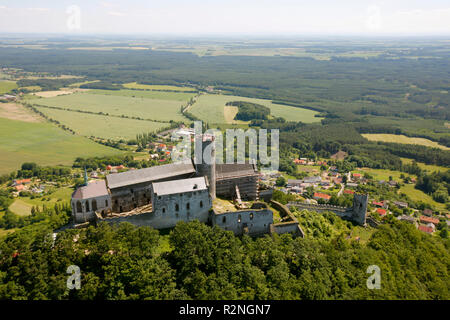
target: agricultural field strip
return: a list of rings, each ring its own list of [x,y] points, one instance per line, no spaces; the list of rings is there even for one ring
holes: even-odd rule
[[[96,137],[106,139],[132,139],[138,134],[158,131],[168,127],[167,123],[147,121],[132,119],[85,113],[42,107],[35,107],[38,111],[43,113],[47,117],[69,128],[80,135],[87,137]]]
[[[105,95],[98,92],[94,93],[92,91],[88,93],[77,93],[69,95],[43,99],[34,99],[30,102],[36,105],[50,107],[55,107],[67,109],[74,111],[87,111],[99,114],[103,112],[103,115],[126,116],[132,118],[147,119],[150,121],[159,121],[170,122],[171,120],[178,121],[186,121],[187,119],[182,115],[181,110],[183,103],[188,101],[181,100],[178,96],[178,100],[169,100],[165,94],[166,99],[162,99],[136,98],[136,97],[111,94]],[[171,96],[176,93],[170,93]]]
[[[319,112],[303,108],[285,105],[274,104],[271,100],[252,98],[239,96],[225,95],[207,94],[205,95],[200,95],[199,97],[190,110],[191,113],[203,120],[213,123],[227,123],[227,119],[225,117],[225,106],[227,102],[236,101],[245,101],[263,105],[270,108],[272,116],[279,116],[291,121],[300,121],[308,123],[314,122],[318,122],[322,119],[314,116]]]

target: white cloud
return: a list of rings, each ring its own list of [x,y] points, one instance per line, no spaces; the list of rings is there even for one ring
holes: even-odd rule
[[[377,31],[381,29],[382,25],[382,19],[381,10],[379,6],[374,5],[367,7],[368,18],[367,16],[366,24],[366,28],[372,31]]]

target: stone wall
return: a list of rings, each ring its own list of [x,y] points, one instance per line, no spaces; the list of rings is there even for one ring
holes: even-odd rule
[[[280,215],[283,219],[288,221],[275,224],[272,225],[270,231],[272,233],[274,232],[278,234],[290,233],[295,236],[299,236],[304,237],[304,233],[300,226],[296,217],[291,212],[288,207],[276,201],[273,200],[270,202],[273,207],[279,211]]]
[[[151,203],[151,183],[147,183],[139,184],[119,188],[111,189],[112,207],[112,211],[120,213],[130,211],[138,207],[146,205]]]
[[[348,208],[330,205],[319,205],[309,204],[298,202],[289,202],[287,207],[295,207],[301,210],[306,210],[320,212],[328,211],[333,212],[337,215],[344,219],[349,220],[356,223],[360,225],[365,225],[366,221],[368,201],[368,195],[360,194],[355,194],[353,200],[353,206]]]
[[[76,199],[72,199],[72,215],[74,219],[75,223],[82,223],[95,220],[95,211],[99,211],[98,212],[111,210],[111,204],[112,206],[111,198],[108,194],[104,196],[86,199],[82,199],[78,200]]]
[[[204,190],[196,191],[191,192],[159,196],[152,194],[153,202],[152,204],[153,208],[154,221],[159,221],[157,225],[152,227],[156,228],[167,228],[174,227],[177,221],[191,221],[195,219],[205,223],[208,221],[209,211],[212,206],[212,202],[208,189]]]
[[[242,235],[246,234],[252,236],[257,236],[271,232],[270,231],[270,226],[273,222],[273,212],[265,206],[265,208],[259,209],[255,208],[251,209],[242,210],[220,213],[213,212],[211,218],[211,222],[214,227],[216,225],[225,230],[233,231],[235,235]]]

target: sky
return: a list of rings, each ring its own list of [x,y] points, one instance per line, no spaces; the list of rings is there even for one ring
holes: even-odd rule
[[[187,35],[242,34],[268,35],[272,34],[301,35],[366,35],[370,36],[389,35],[450,35],[450,0],[387,0],[379,1],[357,0],[316,0],[312,1],[296,0],[137,0],[120,1],[116,0],[99,1],[95,0],[61,0],[57,1],[39,0],[0,0],[0,33],[53,33],[76,34],[166,34]]]

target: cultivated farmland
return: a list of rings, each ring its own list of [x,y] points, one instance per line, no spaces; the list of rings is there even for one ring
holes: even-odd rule
[[[139,120],[109,116],[105,116],[101,115],[54,109],[45,107],[37,107],[37,109],[51,119],[58,121],[59,123],[68,127],[78,134],[88,137],[92,136],[107,139],[113,139],[117,140],[124,139],[130,139],[135,138],[136,134],[141,133],[153,132],[159,129],[167,127],[168,123]]]
[[[35,162],[42,165],[71,165],[76,157],[88,157],[112,155],[120,152],[120,151],[100,145],[86,138],[70,134],[51,124],[47,123],[36,123],[0,118],[0,174],[8,173],[19,168],[22,163],[27,162]]]
[[[181,106],[185,104],[193,95],[184,93],[158,92],[131,90],[110,91],[104,90],[92,90],[87,93],[78,93],[50,98],[33,100],[32,102],[37,105],[62,108],[73,110],[79,110],[118,116],[137,117],[143,119],[147,119],[168,122],[172,120],[177,121],[188,121],[181,113]]]
[[[290,121],[301,121],[307,123],[318,122],[322,119],[314,116],[319,113],[318,112],[307,109],[283,105],[275,104],[268,100],[226,95],[205,94],[199,97],[196,102],[190,110],[190,112],[199,118],[210,123],[231,123],[230,115],[225,116],[225,107],[227,102],[238,101],[245,101],[263,105],[271,109],[271,116],[282,117]]]

